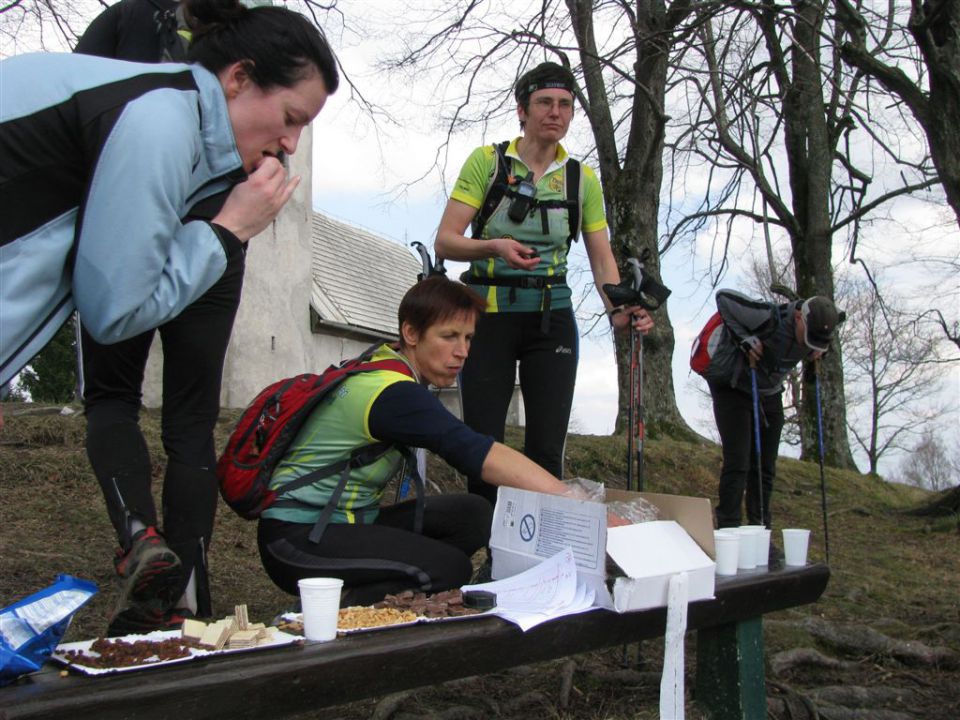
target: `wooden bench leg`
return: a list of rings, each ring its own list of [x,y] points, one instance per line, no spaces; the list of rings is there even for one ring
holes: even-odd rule
[[[759,617],[744,621],[698,630],[697,651],[696,700],[698,705],[713,720],[762,720],[767,717],[766,700],[762,619]]]

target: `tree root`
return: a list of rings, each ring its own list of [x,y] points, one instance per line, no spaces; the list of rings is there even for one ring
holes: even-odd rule
[[[565,709],[569,707],[570,694],[573,688],[573,680],[576,668],[576,662],[572,659],[565,662],[561,671],[561,686],[558,700],[558,704],[561,709]]]
[[[779,720],[916,720],[916,716],[904,711],[879,708],[875,705],[901,702],[914,702],[916,692],[902,688],[870,688],[846,686],[833,686],[815,689],[804,694],[783,683],[768,682],[768,687],[775,689],[779,694],[768,697],[768,715]]]
[[[879,709],[851,709],[830,706],[832,707],[820,707],[820,717],[824,720],[917,720],[916,716],[908,713]]]
[[[900,704],[911,704],[917,700],[917,692],[908,688],[886,687],[869,687],[842,685],[816,688],[808,691],[808,696],[816,703],[823,706],[842,706],[847,709],[870,708]]]
[[[661,673],[650,671],[640,671],[628,669],[618,669],[610,671],[594,671],[590,673],[591,677],[603,683],[627,686],[645,686],[659,688],[661,677]]]
[[[768,681],[767,686],[778,691],[779,696],[768,696],[767,704],[768,708],[768,715],[785,720],[821,720],[821,716],[816,705],[807,697],[786,684],[772,681]]]
[[[917,641],[904,641],[888,637],[868,627],[849,624],[835,624],[816,618],[808,617],[799,624],[814,637],[842,651],[891,657],[907,665],[934,667],[949,669],[960,667],[960,657],[947,647],[932,647]]]
[[[505,702],[501,703],[501,712],[508,716],[512,716],[516,714],[522,714],[532,717],[536,716],[536,713],[522,711],[533,706],[541,706],[549,704],[549,701],[545,695],[538,691],[531,691]]]
[[[839,660],[823,654],[812,648],[796,648],[790,650],[777,653],[771,657],[770,662],[771,670],[774,675],[781,675],[788,671],[800,666],[839,670],[843,671],[855,669],[858,663]]]
[[[378,702],[369,720],[388,720],[396,713],[400,706],[409,696],[413,694],[413,691],[404,691],[387,695]]]

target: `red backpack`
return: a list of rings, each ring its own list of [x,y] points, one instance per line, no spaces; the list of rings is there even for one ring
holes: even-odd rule
[[[722,318],[719,312],[715,312],[709,319],[695,339],[691,348],[690,363],[691,369],[702,376],[706,375],[712,360],[724,338],[724,326]]]
[[[276,501],[277,492],[268,487],[274,470],[312,411],[321,400],[350,376],[374,370],[388,370],[413,377],[413,372],[407,364],[398,359],[370,360],[372,348],[360,356],[330,367],[320,375],[308,373],[277,381],[261,391],[241,416],[217,464],[216,472],[222,497],[233,510],[246,519],[255,519]],[[340,472],[341,481],[326,507],[316,530],[317,539],[337,504],[351,470],[373,463],[385,453],[399,446],[384,441],[356,448],[348,459],[317,469],[283,486],[281,492],[286,493],[312,483],[322,478]],[[399,448],[404,454],[409,454],[406,448]]]

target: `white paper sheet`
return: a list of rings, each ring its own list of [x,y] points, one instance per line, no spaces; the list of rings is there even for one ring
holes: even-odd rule
[[[594,608],[595,592],[579,579],[573,551],[569,546],[558,553],[528,570],[504,579],[484,584],[464,586],[462,591],[483,590],[495,593],[497,597],[497,606],[489,613],[514,623],[524,631],[551,619],[586,611]]]
[[[689,577],[685,571],[671,577],[669,582],[667,618],[664,643],[664,663],[660,691],[660,720],[684,720],[685,714],[684,653],[684,639],[687,623],[687,617]]]

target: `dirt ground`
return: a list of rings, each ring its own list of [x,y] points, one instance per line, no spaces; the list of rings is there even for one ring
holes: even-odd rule
[[[957,517],[920,518],[906,512],[928,499],[925,493],[867,476],[828,470],[831,581],[820,603],[765,618],[769,718],[783,720],[869,718],[873,720],[956,720],[960,715],[960,530]],[[115,595],[111,558],[116,544],[83,448],[84,426],[81,415],[19,414],[28,407],[6,404],[6,427],[0,436],[0,607],[49,584],[59,572],[94,580],[102,591],[77,614],[66,640],[90,638],[102,632]],[[317,720],[508,718],[640,720],[657,717],[662,642],[648,641],[639,646],[606,650],[344,706],[309,715]],[[256,549],[255,526],[220,506],[211,554],[215,613],[225,615],[237,603],[247,603],[251,620],[268,622],[295,600],[273,587],[261,569]],[[720,451],[714,446],[652,439],[645,444],[648,490],[714,497]],[[818,466],[781,458],[774,504],[775,526],[813,527],[811,558],[824,559]],[[623,487],[624,439],[573,435],[568,442],[568,473]],[[158,414],[146,410],[143,423],[154,460],[154,475],[158,492],[165,462],[158,439]],[[706,718],[693,697],[696,639],[690,634],[687,650],[688,719]],[[462,482],[432,458],[429,473],[437,491],[462,488]],[[217,430],[221,445],[236,414],[228,412]]]

